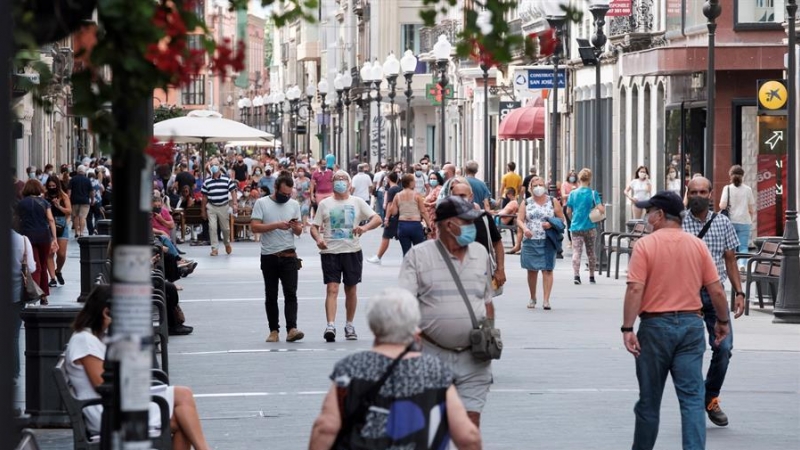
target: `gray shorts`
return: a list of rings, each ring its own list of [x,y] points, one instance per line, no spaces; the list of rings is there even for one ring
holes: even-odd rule
[[[423,339],[423,352],[436,356],[452,370],[455,378],[454,383],[458,393],[467,411],[480,413],[485,405],[487,396],[493,381],[491,369],[491,361],[479,361],[473,358],[469,350],[458,352],[449,351],[432,344]]]

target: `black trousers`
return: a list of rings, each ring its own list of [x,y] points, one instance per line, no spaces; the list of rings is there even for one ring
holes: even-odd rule
[[[167,281],[165,284],[166,304],[167,315],[168,323],[168,328],[173,328],[180,324],[177,323],[175,316],[175,308],[179,302],[179,295],[176,286],[171,282]]]
[[[298,279],[297,258],[291,257],[279,257],[272,255],[261,255],[261,268],[265,286],[265,307],[270,331],[278,331],[280,328],[279,324],[278,289],[279,281],[283,288],[284,302],[284,313],[287,331],[297,327],[297,291]]]

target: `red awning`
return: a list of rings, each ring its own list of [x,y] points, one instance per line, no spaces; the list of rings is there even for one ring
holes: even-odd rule
[[[532,105],[512,110],[500,124],[499,129],[499,139],[522,140],[545,139],[545,123],[546,107],[542,106],[541,100],[536,100]]]

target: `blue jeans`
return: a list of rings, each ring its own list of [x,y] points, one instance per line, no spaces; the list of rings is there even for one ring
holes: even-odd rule
[[[733,339],[732,323],[729,323],[729,333],[719,346],[715,346],[715,338],[714,329],[716,322],[716,313],[708,293],[704,287],[701,291],[701,298],[703,306],[704,319],[709,337],[709,343],[712,349],[712,356],[706,377],[705,386],[705,400],[706,404],[713,398],[719,396],[727,371],[730,359],[732,355]]]
[[[751,232],[751,224],[736,223],[732,223],[737,235],[739,240],[739,244],[737,252],[742,253],[747,253],[749,249],[749,240]],[[742,259],[740,258],[736,263],[742,265],[746,264],[746,259]]]
[[[703,356],[705,349],[703,320],[699,316],[690,314],[673,314],[641,320],[637,335],[641,348],[641,354],[636,360],[636,370],[640,393],[640,397],[634,409],[636,420],[632,450],[649,450],[654,448],[659,428],[661,402],[666,381],[667,375],[671,374],[680,406],[681,413],[683,450],[705,450],[706,430],[706,419],[702,370]]]
[[[383,191],[376,191],[375,196],[376,194],[376,205],[375,209],[376,213],[381,217],[382,225],[385,218],[385,213],[383,205],[385,192]]]
[[[425,241],[425,236],[422,224],[418,221],[398,221],[398,239],[400,242],[404,257],[412,246],[421,243]]]
[[[176,257],[180,257],[177,249],[172,241],[167,237],[162,235],[158,235],[159,240],[161,241],[162,245],[168,248],[168,253]]]

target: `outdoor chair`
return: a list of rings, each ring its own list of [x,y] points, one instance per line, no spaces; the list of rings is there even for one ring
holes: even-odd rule
[[[773,241],[767,240],[762,245],[760,250],[756,254],[740,253],[735,254],[737,258],[747,258],[745,280],[745,314],[749,316],[749,308],[750,288],[752,283],[756,282],[756,296],[757,294],[760,309],[764,308],[764,298],[763,286],[766,285],[774,306],[780,275],[781,264],[783,257],[779,241]]]
[[[512,247],[516,245],[515,242],[517,230],[516,215],[509,215],[503,214],[501,215],[499,214],[494,216],[496,219],[496,225],[499,231],[509,230],[511,234],[511,239]],[[507,219],[512,218],[511,224],[504,224],[502,219]]]
[[[21,433],[21,440],[14,449],[17,450],[40,450],[40,447],[37,442],[33,433],[30,429],[23,429]]]
[[[618,233],[609,237],[609,242],[616,241],[616,244],[612,244],[608,246],[607,259],[609,266],[606,272],[608,278],[610,275],[610,263],[612,254],[616,252],[615,279],[619,279],[619,272],[620,258],[622,254],[627,254],[629,259],[635,243],[638,239],[647,234],[646,231],[646,225],[642,222],[635,224],[631,233]]]

